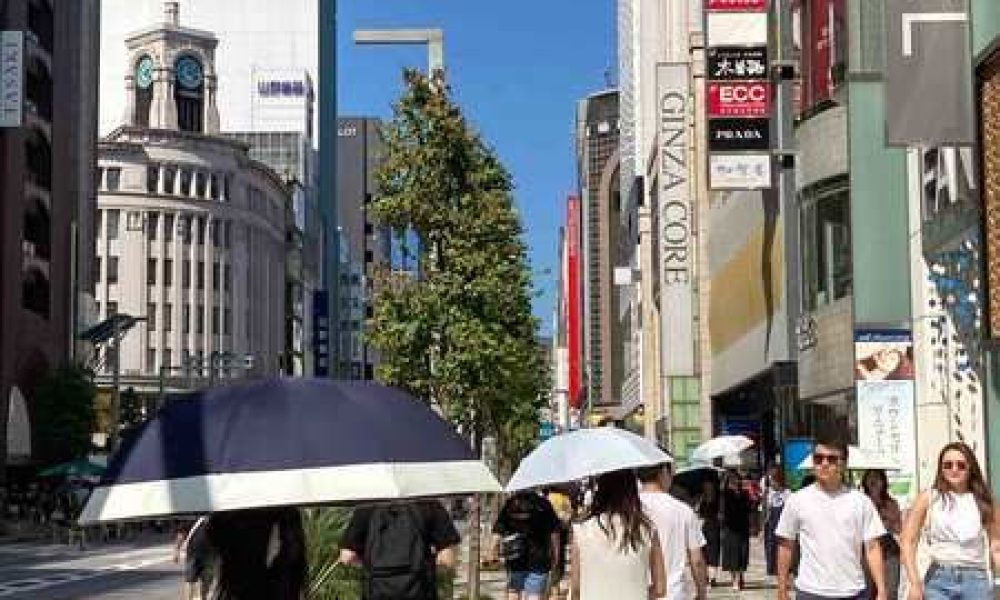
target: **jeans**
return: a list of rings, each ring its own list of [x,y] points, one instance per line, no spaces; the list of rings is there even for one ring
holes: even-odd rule
[[[532,595],[542,595],[545,591],[548,579],[548,573],[543,572],[525,571],[514,571],[509,573],[508,580],[508,587],[510,591],[522,591]]]
[[[990,579],[985,569],[971,568],[932,564],[928,570],[924,584],[924,600],[987,600],[993,598],[993,583]]]

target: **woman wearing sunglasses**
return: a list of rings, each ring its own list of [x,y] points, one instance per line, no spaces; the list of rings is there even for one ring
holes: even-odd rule
[[[945,446],[939,455],[937,474],[932,489],[919,495],[904,526],[901,543],[903,560],[909,584],[909,600],[948,600],[988,599],[993,597],[993,583],[989,575],[990,556],[994,565],[1000,567],[1000,511],[996,507],[977,460],[970,448],[965,443],[952,443]],[[918,539],[922,533],[926,542],[931,563],[923,580],[919,576],[916,555]]]

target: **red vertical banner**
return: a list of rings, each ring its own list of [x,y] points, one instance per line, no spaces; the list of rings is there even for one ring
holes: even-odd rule
[[[565,280],[566,289],[563,294],[567,302],[566,313],[566,337],[568,361],[568,402],[571,408],[581,408],[581,359],[582,355],[580,322],[582,313],[580,289],[580,199],[574,195],[567,198],[566,245],[567,276]]]
[[[809,18],[810,28],[808,37],[810,46],[810,77],[809,93],[806,99],[806,107],[810,107],[831,98],[831,66],[833,34],[831,23],[831,5],[829,0],[810,0],[809,5]]]

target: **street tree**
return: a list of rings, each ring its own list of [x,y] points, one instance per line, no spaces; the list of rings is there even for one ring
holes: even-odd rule
[[[405,90],[394,108],[394,119],[384,127],[385,154],[378,175],[378,194],[370,209],[376,220],[390,227],[402,241],[415,237],[416,272],[387,269],[377,276],[374,309],[368,332],[369,341],[381,353],[377,376],[383,383],[404,388],[437,407],[471,439],[478,452],[485,436],[495,436],[500,451],[507,457],[523,453],[537,437],[538,417],[547,380],[546,366],[537,345],[537,322],[531,314],[531,279],[522,225],[514,205],[512,178],[495,153],[466,120],[439,71],[431,80],[413,70],[404,72]],[[478,528],[473,527],[472,557],[478,554]],[[474,500],[472,522],[476,523],[478,504]]]
[[[94,403],[96,390],[89,372],[80,366],[67,366],[52,370],[40,383],[35,393],[30,406],[32,433],[33,455],[44,464],[58,463],[86,456],[91,448],[91,435],[94,430],[96,420]]]

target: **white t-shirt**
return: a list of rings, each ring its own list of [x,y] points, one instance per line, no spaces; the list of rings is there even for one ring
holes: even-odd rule
[[[693,579],[688,568],[688,551],[701,549],[706,543],[697,515],[688,505],[668,494],[655,492],[644,492],[640,494],[644,510],[655,526],[659,537],[667,575],[667,594],[664,598],[668,600],[689,600],[695,597],[695,589]]]
[[[864,542],[876,539],[887,533],[872,501],[859,491],[843,487],[838,492],[828,493],[816,483],[793,494],[786,503],[776,529],[776,536],[791,540],[799,539],[801,556],[796,588],[804,592],[827,597],[847,597],[856,595],[867,587],[862,567]]]

